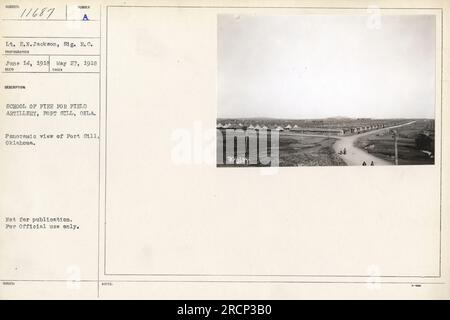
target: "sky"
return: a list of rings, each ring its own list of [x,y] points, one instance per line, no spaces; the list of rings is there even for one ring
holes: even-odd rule
[[[434,118],[435,92],[435,70],[436,50],[435,17],[431,15],[382,15],[378,21],[367,16],[333,15],[266,16],[239,15],[218,15],[218,118],[265,117],[306,119],[334,117],[409,118]]]

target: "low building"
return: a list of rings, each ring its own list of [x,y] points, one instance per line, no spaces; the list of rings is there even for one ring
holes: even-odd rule
[[[291,130],[299,133],[310,134],[315,134],[334,135],[343,135],[344,133],[344,129],[324,128],[299,128],[301,127],[294,129]]]

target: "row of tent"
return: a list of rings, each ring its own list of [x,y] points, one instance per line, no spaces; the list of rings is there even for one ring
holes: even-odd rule
[[[295,130],[316,131],[331,132],[338,131],[342,131],[342,133],[356,133],[374,129],[384,128],[387,125],[383,124],[378,124],[362,126],[351,128],[340,129],[320,128],[301,128],[297,125],[292,126],[288,124],[284,128],[280,126],[274,126],[270,128],[264,125],[260,126],[261,125],[252,126],[254,125],[245,126],[241,123],[237,124],[239,125],[229,123],[225,124],[218,123],[217,126],[218,129],[235,129],[244,128],[252,130],[270,130],[268,129],[280,131],[289,130]],[[398,124],[394,123],[393,125]]]
[[[268,127],[263,125],[263,126],[258,125],[254,126],[253,125],[249,125],[247,128],[247,129],[254,130],[266,130],[271,129],[279,131],[289,130],[298,128],[297,124],[293,127],[290,125],[285,126],[284,128],[280,126],[277,126],[273,128],[268,128]],[[240,122],[237,126],[229,123],[224,125],[220,123],[217,126],[218,129],[224,129],[233,128],[244,127]]]

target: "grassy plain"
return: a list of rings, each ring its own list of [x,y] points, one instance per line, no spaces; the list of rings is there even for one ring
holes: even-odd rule
[[[346,165],[344,161],[336,155],[332,147],[335,141],[334,138],[315,136],[307,136],[286,132],[280,132],[278,150],[273,149],[276,147],[269,147],[268,154],[273,155],[277,150],[279,157],[279,166],[285,167],[296,166],[333,166]],[[256,164],[228,164],[218,163],[218,167],[227,166],[265,166],[260,163]],[[221,155],[225,154],[225,146],[223,146],[223,153],[221,154],[219,148],[217,154],[219,160]],[[256,155],[256,150],[250,148],[249,152]],[[224,156],[224,163],[226,157]]]

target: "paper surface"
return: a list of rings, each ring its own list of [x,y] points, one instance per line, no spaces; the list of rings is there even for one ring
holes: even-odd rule
[[[0,115],[0,298],[5,299],[21,298],[105,299],[109,298],[184,299],[437,298],[449,298],[448,147],[448,43],[449,1],[322,2],[316,1],[184,1],[96,1],[79,3],[54,1],[9,3],[2,1],[0,33],[2,37]],[[226,144],[229,133],[236,134],[236,149]],[[259,144],[268,132],[269,147]],[[257,162],[250,162],[255,151]]]

